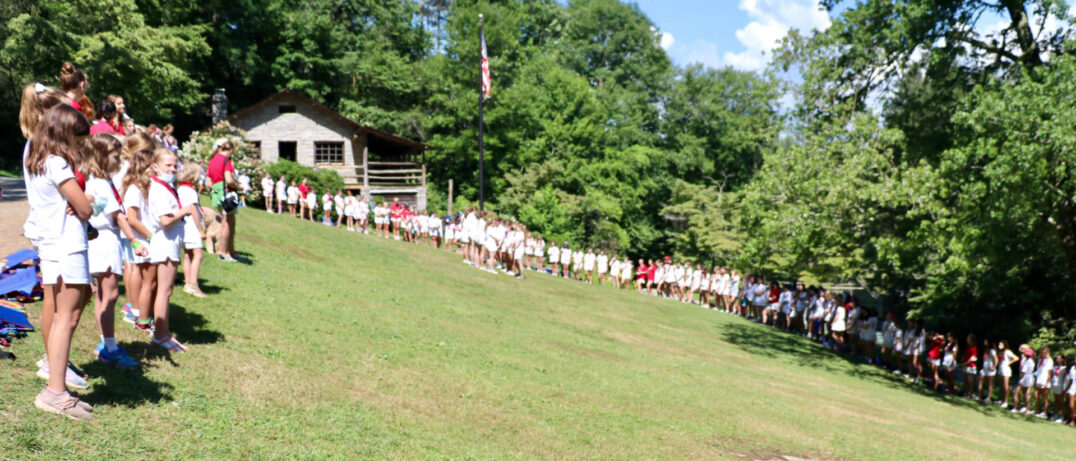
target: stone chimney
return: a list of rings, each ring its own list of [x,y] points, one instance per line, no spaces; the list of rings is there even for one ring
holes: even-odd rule
[[[212,98],[212,119],[214,126],[228,116],[228,99],[225,93],[225,88],[217,88]]]

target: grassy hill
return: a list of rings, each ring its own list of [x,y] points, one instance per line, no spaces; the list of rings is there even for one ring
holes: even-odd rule
[[[33,375],[42,348],[37,334],[16,344],[19,361],[3,364],[4,384],[0,389],[0,458],[380,458],[768,458],[785,454],[811,458],[896,459],[1076,459],[1076,430],[961,399],[939,397],[872,367],[855,364],[811,344],[729,316],[673,302],[531,274],[523,281],[468,269],[457,256],[244,209],[240,217],[239,249],[250,256],[252,265],[206,262],[202,287],[213,296],[202,301],[179,292],[174,296],[174,332],[192,351],[167,357],[128,325],[118,321],[119,339],[144,365],[143,371],[122,371],[91,362],[97,333],[90,308],[83,316],[72,358],[95,376],[83,399],[97,405],[93,422],[74,422],[33,409],[32,400],[44,383]],[[35,318],[41,305],[27,307]]]

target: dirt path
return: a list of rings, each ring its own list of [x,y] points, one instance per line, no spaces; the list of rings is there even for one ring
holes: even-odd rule
[[[31,248],[30,244],[22,235],[22,226],[28,214],[28,205],[26,201],[25,189],[22,178],[14,178],[0,177],[0,186],[3,192],[3,199],[0,203],[0,256],[6,255],[23,248]]]

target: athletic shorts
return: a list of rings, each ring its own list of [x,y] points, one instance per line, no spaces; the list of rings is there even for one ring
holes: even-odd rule
[[[120,240],[116,231],[104,230],[99,230],[99,234],[97,238],[89,241],[87,255],[90,274],[94,274],[113,273],[119,275],[123,275],[123,259]]]
[[[56,285],[61,278],[64,283],[70,285],[90,283],[90,277],[88,261],[88,254],[86,250],[67,255],[61,260],[47,260],[42,258],[40,264],[43,285]]]

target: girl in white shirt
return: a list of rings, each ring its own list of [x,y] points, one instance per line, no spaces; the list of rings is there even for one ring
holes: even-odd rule
[[[35,230],[34,241],[38,250],[44,295],[54,310],[49,333],[45,335],[48,370],[48,385],[35,397],[35,407],[79,419],[90,419],[92,407],[67,393],[66,376],[72,335],[77,327],[90,279],[87,251],[88,246],[86,221],[92,215],[95,198],[85,193],[86,178],[74,168],[78,158],[77,150],[80,139],[89,135],[89,122],[78,111],[67,105],[57,105],[46,111],[35,129],[24,164],[27,198],[30,210],[27,219],[28,226]]]
[[[895,346],[898,340],[897,338],[899,330],[896,321],[896,316],[894,312],[887,312],[886,319],[883,323],[882,329],[883,333],[883,342],[881,355],[886,362],[886,367],[893,368],[898,359],[894,354]]]
[[[131,368],[139,366],[115,341],[114,307],[119,295],[118,280],[123,274],[124,265],[121,247],[121,231],[130,242],[134,235],[122,212],[122,205],[118,199],[118,192],[112,183],[111,176],[119,170],[119,158],[124,144],[115,135],[102,133],[88,139],[82,144],[83,169],[89,176],[87,183],[87,194],[95,197],[94,214],[88,222],[98,230],[98,236],[88,243],[88,260],[90,272],[97,283],[97,289],[93,294],[95,305],[94,312],[102,339],[96,350],[99,360],[124,368]],[[140,248],[140,254],[146,254],[146,248]]]
[[[356,228],[355,225],[355,199],[350,190],[349,190],[343,200],[343,213],[346,218],[346,230],[349,232],[355,232]]]
[[[549,251],[549,261],[551,265],[552,275],[560,275],[560,248],[555,244],[550,246]]]
[[[196,213],[189,215],[184,219],[183,256],[184,292],[200,298],[207,297],[200,289],[198,279],[201,263],[204,257],[203,246],[203,238],[206,225],[200,212],[199,198],[197,191],[193,185],[202,173],[201,167],[193,163],[186,163],[179,175],[179,185],[176,189],[180,202],[194,206]]]
[[[628,258],[629,257],[624,257],[621,262],[620,271],[620,288],[626,288],[630,287],[630,281],[633,274],[633,269],[632,264]]]
[[[593,252],[593,248],[588,248],[587,252],[583,255],[584,283],[593,284],[593,274],[596,262],[596,256]]]
[[[292,180],[286,191],[286,198],[288,206],[288,212],[290,217],[299,217],[297,210],[297,206],[300,194],[299,190],[294,180]]]
[[[169,318],[169,302],[172,292],[184,234],[183,229],[185,217],[195,213],[195,204],[182,204],[174,188],[176,165],[176,155],[167,149],[159,149],[154,152],[152,168],[154,176],[149,185],[146,204],[149,211],[147,227],[153,234],[150,244],[149,257],[155,271],[156,287],[153,303],[153,338],[152,342],[172,352],[186,352],[188,348],[176,340],[170,331]]]
[[[318,208],[318,196],[315,189],[311,188],[307,193],[306,202],[307,209],[309,210],[309,220],[312,222],[316,222],[315,215]]]
[[[268,213],[273,213],[273,193],[274,183],[268,172],[262,179],[261,184],[265,208]]]
[[[1002,408],[1007,408],[1010,403],[1011,393],[1010,382],[1012,374],[1012,365],[1019,363],[1019,357],[1011,351],[1006,340],[1000,340],[997,347],[998,369],[998,373],[1002,387]]]
[[[1045,418],[1048,407],[1048,400],[1050,389],[1051,380],[1054,370],[1053,358],[1051,356],[1049,347],[1043,346],[1039,352],[1039,359],[1034,373],[1035,379],[1035,389],[1037,408],[1036,417]]]
[[[279,179],[275,184],[275,194],[277,206],[276,214],[283,214],[287,196],[287,183],[284,175],[281,175]]]
[[[1022,412],[1027,415],[1032,408],[1031,401],[1031,397],[1035,382],[1035,364],[1034,352],[1027,344],[1023,344],[1018,348],[1021,356],[1019,368],[1020,368],[1020,376],[1012,409],[1013,413]],[[1023,407],[1021,407],[1021,396],[1024,400]]]
[[[544,272],[544,264],[545,248],[546,244],[541,234],[535,234],[535,249],[534,251],[536,259],[536,270],[539,272]]]

